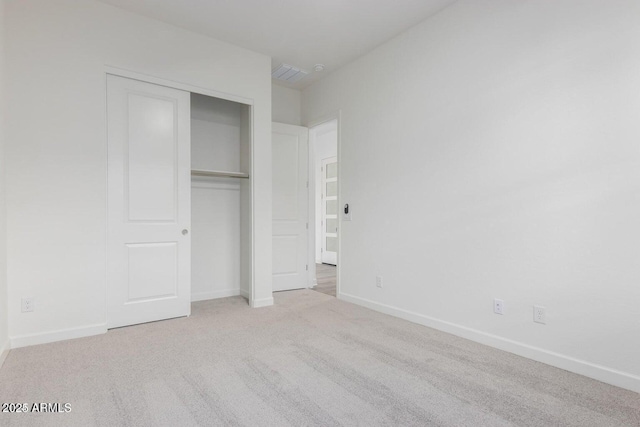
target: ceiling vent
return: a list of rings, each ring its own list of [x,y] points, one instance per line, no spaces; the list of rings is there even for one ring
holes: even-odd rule
[[[308,72],[299,69],[292,66],[285,64],[283,64],[278,67],[272,71],[272,78],[290,83],[294,83],[300,80],[306,76]]]

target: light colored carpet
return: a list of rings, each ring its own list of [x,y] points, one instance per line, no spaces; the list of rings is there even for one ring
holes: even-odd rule
[[[316,279],[317,283],[312,289],[312,290],[336,297],[336,273],[337,267],[332,265],[324,264],[316,264]]]
[[[630,392],[440,332],[362,308],[311,290],[276,293],[276,306],[251,310],[240,297],[194,303],[192,317],[113,330],[104,335],[13,350],[0,373],[0,402],[70,402],[73,411],[65,414],[0,414],[2,426],[24,425],[99,426],[180,426],[203,425],[268,426],[379,426],[594,426],[640,426],[640,395]]]

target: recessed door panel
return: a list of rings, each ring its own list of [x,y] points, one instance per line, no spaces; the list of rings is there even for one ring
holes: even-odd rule
[[[160,298],[177,297],[177,268],[178,242],[168,242],[166,243],[132,244],[127,244],[128,256],[127,262],[128,278],[128,303],[147,301]]]
[[[337,197],[337,181],[332,181],[334,182],[327,182],[326,184],[325,193],[327,197]]]
[[[278,275],[287,274],[298,274],[299,238],[298,236],[278,236],[273,239],[273,252],[279,254],[273,258],[273,273]]]
[[[127,196],[129,221],[176,221],[177,188],[177,160],[178,136],[176,129],[176,101],[172,99],[163,99],[146,94],[128,93],[128,137],[125,142],[127,159]]]
[[[299,136],[280,132],[274,134],[272,141],[272,153],[274,161],[273,175],[273,187],[277,189],[273,194],[273,220],[282,220],[297,221],[299,208],[299,183],[300,179],[299,174]]]

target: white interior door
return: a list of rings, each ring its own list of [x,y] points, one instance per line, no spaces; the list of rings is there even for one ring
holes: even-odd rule
[[[190,94],[183,91],[115,76],[107,76],[108,126],[108,327],[111,328],[189,315],[190,309]]]
[[[279,291],[304,288],[308,287],[308,245],[308,129],[303,127],[273,123],[272,134],[273,190],[273,291]]]
[[[338,236],[338,194],[337,157],[332,157],[322,160],[321,174],[322,178],[321,198],[322,202],[322,220],[321,224],[322,228],[322,262],[328,264],[337,265]]]

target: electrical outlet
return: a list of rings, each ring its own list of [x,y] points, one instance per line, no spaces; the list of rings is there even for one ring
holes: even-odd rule
[[[376,286],[379,288],[383,288],[383,280],[382,276],[376,276]]]
[[[503,315],[504,313],[504,301],[500,299],[494,299],[494,313],[497,314]]]
[[[33,312],[34,310],[34,298],[23,298],[21,302],[22,302],[22,305],[21,310],[23,313],[28,312]]]
[[[533,316],[533,321],[537,323],[546,324],[546,322],[545,307],[540,306],[538,305],[534,305]]]

